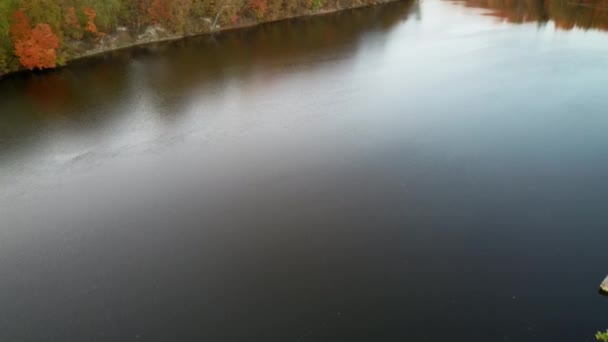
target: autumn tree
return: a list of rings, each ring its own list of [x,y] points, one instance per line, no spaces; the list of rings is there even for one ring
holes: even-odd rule
[[[53,32],[49,24],[41,23],[31,30],[29,36],[20,40],[15,43],[15,53],[19,58],[21,65],[28,69],[32,70],[37,68],[39,69],[52,68],[56,66],[57,54],[57,50],[59,47],[59,38]]]
[[[23,9],[17,9],[13,14],[13,21],[10,29],[11,37],[12,41],[16,43],[16,42],[21,41],[28,39],[31,35],[31,21]]]
[[[171,16],[169,10],[169,5],[165,2],[169,0],[132,0],[129,5],[129,17],[132,25],[139,31],[140,27],[151,24],[164,24]]]
[[[98,32],[97,27],[95,24],[95,19],[97,16],[97,14],[94,9],[89,6],[90,7],[87,7],[83,10],[85,15],[87,18],[87,22],[85,26],[85,30],[93,34],[97,34]]]
[[[42,69],[55,67],[57,62],[57,52],[60,40],[58,33],[62,32],[62,27],[63,17],[60,4],[55,0],[25,0],[20,2],[20,7],[13,12],[10,30],[12,45],[13,43],[14,54],[17,58],[20,65],[28,69]]]
[[[268,6],[267,1],[268,0],[250,0],[249,6],[250,6],[254,14],[258,20],[263,18]]]
[[[171,17],[169,10],[169,6],[171,5],[169,0],[153,0],[150,6],[147,10],[148,15],[150,21],[154,23],[158,23],[162,21],[168,21]]]
[[[66,12],[64,16],[64,32],[69,36],[74,39],[81,39],[83,35],[82,28],[76,10],[74,6],[70,6]]]

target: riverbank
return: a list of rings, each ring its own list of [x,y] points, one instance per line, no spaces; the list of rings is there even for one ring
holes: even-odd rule
[[[104,33],[97,39],[81,40],[67,39],[63,42],[61,63],[57,67],[65,66],[73,61],[113,51],[154,43],[177,40],[199,35],[212,34],[230,30],[235,30],[253,27],[262,24],[279,21],[330,14],[342,11],[384,4],[404,0],[361,0],[351,1],[329,0],[317,8],[298,7],[290,11],[286,10],[265,16],[233,16],[231,20],[225,23],[221,23],[221,10],[213,17],[190,17],[185,19],[186,23],[184,27],[189,28],[178,31],[169,28],[159,23],[152,24],[145,27],[116,26],[112,32]],[[0,78],[18,72],[29,72],[20,65],[18,68],[4,70],[0,70]]]

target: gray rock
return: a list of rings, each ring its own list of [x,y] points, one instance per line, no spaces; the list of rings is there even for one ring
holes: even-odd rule
[[[144,33],[139,35],[138,37],[138,41],[143,42],[147,42],[158,41],[158,40],[167,38],[169,35],[167,31],[164,28],[159,25],[155,25],[147,27]]]

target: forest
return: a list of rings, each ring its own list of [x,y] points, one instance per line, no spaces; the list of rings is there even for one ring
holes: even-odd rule
[[[161,27],[175,37],[207,32],[218,25],[227,26],[251,25],[256,23],[309,14],[326,9],[347,8],[387,1],[381,0],[106,0],[102,1],[86,0],[1,0],[0,5],[0,75],[23,69],[31,70],[53,68],[79,56],[85,55],[84,51],[102,43],[108,34],[112,35],[121,30],[130,32],[137,36],[150,26]],[[489,9],[493,15],[511,22],[526,22],[535,21],[542,23],[552,20],[558,29],[571,29],[577,27],[584,29],[608,29],[608,0],[455,0],[468,6]]]
[[[51,68],[63,63],[69,56],[69,51],[63,48],[63,43],[67,40],[99,40],[105,31],[111,30],[122,21],[130,19],[137,14],[128,12],[134,10],[135,2],[120,0],[90,1],[71,0],[2,0],[0,4],[0,72],[14,71],[20,67],[31,69]]]
[[[106,35],[120,30],[139,33],[152,25],[157,25],[177,36],[204,32],[212,29],[210,22],[219,25],[240,25],[275,20],[293,16],[302,15],[321,10],[328,5],[334,8],[346,8],[372,2],[363,0],[164,0],[3,0],[0,3],[0,75],[21,69],[39,69],[54,68],[79,55],[83,44],[93,45],[97,42],[102,41]]]

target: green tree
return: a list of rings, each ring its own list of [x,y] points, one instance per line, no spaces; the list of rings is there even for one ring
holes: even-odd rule
[[[1,0],[0,3],[0,73],[7,72],[14,69],[19,65],[13,54],[13,43],[10,37],[10,30],[12,14],[18,6],[20,1],[16,0]]]
[[[105,0],[101,1],[95,0],[87,0],[84,4],[85,7],[90,7],[94,9],[97,15],[95,22],[99,31],[106,32],[110,32],[116,29],[116,27],[125,22],[128,18],[127,7],[128,9],[127,3],[133,2],[130,0]]]
[[[36,25],[42,23],[48,24],[54,32],[60,33],[60,37],[63,38],[62,24],[63,22],[63,13],[61,3],[57,0],[26,0],[22,2],[22,6],[25,10],[33,25]]]

